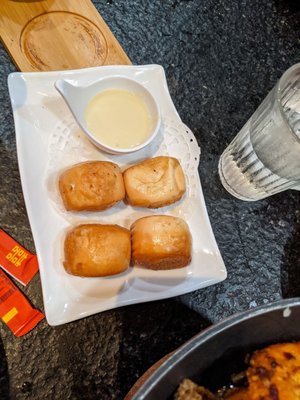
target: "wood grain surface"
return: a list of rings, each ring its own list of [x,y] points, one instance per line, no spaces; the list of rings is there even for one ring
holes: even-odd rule
[[[130,64],[130,60],[90,0],[42,0],[38,1],[1,0],[0,11],[0,36],[3,43],[18,68],[22,71],[43,71],[73,69],[105,65],[122,64]]]

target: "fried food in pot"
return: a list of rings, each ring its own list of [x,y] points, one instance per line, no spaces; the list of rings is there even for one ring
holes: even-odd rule
[[[272,345],[262,350],[256,351],[251,358],[250,362],[250,366],[247,371],[247,375],[249,387],[248,391],[249,399],[254,400],[270,399],[271,400],[293,400],[300,399],[300,343],[285,343]]]
[[[216,400],[220,399],[233,400],[300,400],[300,342],[290,343],[275,344],[254,352],[250,359],[249,366],[246,371],[247,383],[246,387],[237,387],[225,391],[221,390],[216,394],[211,393],[201,386],[199,386],[188,380],[182,381],[174,397],[175,400],[202,400],[211,399]],[[215,397],[206,397],[208,394]]]

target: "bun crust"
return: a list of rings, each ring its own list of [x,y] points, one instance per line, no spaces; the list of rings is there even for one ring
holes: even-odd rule
[[[132,253],[132,263],[138,266],[155,270],[162,270],[180,268],[184,267],[191,262],[192,240],[188,226],[185,221],[177,217],[161,215],[155,215],[142,218],[134,222],[131,227]]]
[[[99,211],[107,209],[125,197],[125,189],[122,174],[119,166],[111,162],[99,161],[91,161],[77,164],[69,169],[62,173],[59,179],[59,188],[65,208],[70,211]]]
[[[126,270],[130,263],[131,248],[130,237],[130,231],[117,225],[85,224],[76,227],[68,233],[65,239],[64,248],[65,257],[64,266],[65,270],[70,274],[85,277],[97,277],[113,275],[120,273]]]
[[[185,177],[179,162],[176,158],[164,156],[160,156],[154,158],[148,159],[127,169],[123,174],[126,193],[126,200],[130,205],[151,208],[159,208],[173,203],[181,199],[186,190]]]

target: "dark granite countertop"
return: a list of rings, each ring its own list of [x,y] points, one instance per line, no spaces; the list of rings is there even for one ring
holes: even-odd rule
[[[211,224],[228,271],[227,281],[177,298],[126,307],[101,313],[63,326],[51,327],[43,320],[32,332],[20,339],[14,337],[4,324],[0,324],[0,398],[24,400],[122,399],[139,376],[156,361],[207,326],[236,312],[279,299],[300,296],[300,194],[295,191],[288,191],[254,203],[246,203],[233,198],[223,189],[217,174],[217,165],[220,154],[287,68],[300,60],[300,7],[297,1],[285,0],[122,0],[98,1],[93,1],[134,64],[158,63],[164,67],[172,97],[182,119],[194,132],[202,149],[199,171]],[[7,88],[7,74],[16,70],[2,46],[0,52],[0,100],[0,226],[31,251],[35,250],[23,200],[16,153],[13,118]],[[24,292],[35,306],[43,310],[40,280],[38,274]]]

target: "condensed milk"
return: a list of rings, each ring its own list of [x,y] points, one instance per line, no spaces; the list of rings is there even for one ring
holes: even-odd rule
[[[116,148],[131,148],[137,146],[145,141],[151,133],[152,129],[152,121],[150,113],[145,102],[142,97],[135,93],[125,89],[108,89],[100,92],[91,99],[85,110],[85,115],[86,125],[89,131],[97,138],[107,145]]]

